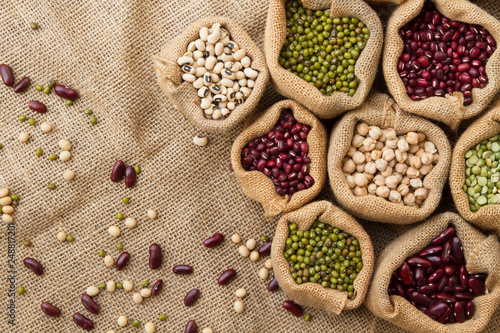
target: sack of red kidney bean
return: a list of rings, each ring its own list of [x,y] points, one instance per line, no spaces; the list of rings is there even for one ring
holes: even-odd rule
[[[251,198],[258,201],[263,205],[266,216],[272,216],[298,209],[318,195],[324,185],[326,177],[326,132],[322,124],[311,112],[295,101],[289,100],[284,100],[273,105],[256,117],[247,120],[248,125],[236,139],[232,145],[231,158],[231,165],[240,182],[243,192]]]
[[[384,73],[389,90],[398,104],[406,111],[440,121],[455,129],[461,121],[480,114],[491,101],[500,89],[500,53],[497,49],[497,44],[500,40],[500,22],[481,8],[466,0],[449,1],[445,0],[428,1],[422,0],[407,0],[394,11],[388,23],[383,64]]]
[[[483,330],[500,303],[500,261],[498,257],[500,246],[497,236],[484,234],[474,228],[458,215],[453,213],[445,213],[436,216],[407,232],[395,240],[380,254],[365,303],[375,315],[391,322],[411,332],[479,332]]]

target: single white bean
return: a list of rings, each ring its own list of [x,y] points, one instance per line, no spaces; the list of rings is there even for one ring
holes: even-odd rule
[[[121,232],[120,228],[117,226],[110,226],[108,230],[108,232],[112,237],[116,237],[120,236]]]
[[[272,263],[272,259],[267,259],[265,262],[265,267],[268,269],[272,269],[273,267]]]
[[[113,280],[109,280],[106,284],[106,287],[107,291],[112,292],[114,292],[116,288],[116,285],[114,281]]]
[[[244,305],[242,301],[238,300],[236,302],[235,300],[234,307],[235,311],[239,314],[243,312],[244,310]]]
[[[92,297],[95,296],[99,294],[99,289],[97,287],[93,286],[88,286],[86,290],[86,294],[87,294]]]
[[[72,180],[73,178],[74,180],[75,174],[72,170],[67,169],[69,170],[66,170],[63,174],[63,179],[67,180],[68,181]]]
[[[145,326],[145,332],[148,333],[154,333],[156,329],[154,324],[150,322],[148,322]]]
[[[62,151],[59,156],[61,161],[65,162],[69,160],[71,157],[71,153],[68,151]]]
[[[250,254],[250,260],[255,262],[256,261],[259,259],[259,255],[258,251],[252,251]]]
[[[258,274],[259,276],[262,280],[266,280],[268,278],[269,274],[269,272],[267,268],[263,267],[264,268],[261,268]]]
[[[133,283],[131,281],[127,280],[125,280],[122,285],[123,285],[123,289],[127,291],[129,291],[133,290]]]
[[[239,234],[233,234],[231,238],[232,242],[236,244],[240,243],[241,242],[241,238]]]
[[[19,141],[25,143],[23,142],[27,142],[29,139],[29,134],[25,132],[21,132],[23,133],[20,133],[19,137]]]
[[[117,320],[117,322],[118,326],[123,327],[125,327],[127,325],[128,319],[126,316],[120,316]]]
[[[155,210],[151,209],[150,208],[147,212],[147,214],[148,218],[152,219],[156,219],[157,217],[157,212]]]
[[[238,248],[239,253],[244,257],[248,257],[250,253],[249,249],[246,246],[242,245]]]
[[[134,293],[132,298],[133,302],[137,304],[141,304],[143,301],[143,295],[142,297],[140,293]]]
[[[247,293],[245,289],[244,288],[241,288],[237,289],[235,293],[236,297],[240,298],[244,298],[245,297]]]
[[[112,256],[108,255],[106,257],[105,255],[104,262],[105,266],[109,267],[113,267],[114,263],[114,258]]]
[[[62,242],[66,241],[67,234],[63,231],[60,231],[57,235],[57,239]]]

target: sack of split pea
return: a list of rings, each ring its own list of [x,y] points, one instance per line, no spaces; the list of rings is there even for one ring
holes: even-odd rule
[[[333,118],[346,111],[358,107],[366,98],[374,80],[383,43],[383,29],[376,12],[362,0],[326,0],[322,1],[300,0],[270,0],[265,36],[264,50],[273,85],[280,94],[298,101],[318,117],[324,119]]]
[[[451,148],[445,133],[436,125],[429,121],[402,111],[389,96],[382,94],[374,94],[359,108],[348,113],[336,124],[331,135],[328,156],[328,172],[333,193],[338,203],[350,213],[358,217],[372,221],[402,224],[408,224],[423,220],[435,210],[440,201],[444,185],[447,179],[451,155]]]
[[[250,37],[236,22],[224,17],[206,17],[195,22],[168,44],[163,47],[160,54],[154,57],[154,68],[156,72],[158,83],[175,107],[183,113],[197,127],[208,132],[220,132],[229,130],[238,124],[254,110],[261,98],[269,79],[269,75],[263,54]]]

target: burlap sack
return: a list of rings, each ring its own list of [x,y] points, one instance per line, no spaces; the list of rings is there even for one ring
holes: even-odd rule
[[[362,304],[368,289],[372,275],[374,260],[373,248],[369,236],[357,221],[339,208],[327,201],[318,201],[307,205],[293,212],[283,215],[279,221],[273,241],[271,253],[274,273],[281,289],[292,299],[298,303],[305,305],[312,306],[325,311],[331,315],[338,315],[344,310],[353,310]],[[347,299],[347,292],[342,292],[335,289],[326,288],[317,283],[309,283],[297,284],[290,274],[289,265],[283,254],[286,240],[289,234],[288,223],[296,223],[299,230],[306,231],[316,220],[333,226],[352,235],[358,239],[361,248],[363,267],[353,282],[355,295],[352,299]]]
[[[458,211],[466,220],[471,222],[484,229],[500,231],[500,205],[490,204],[483,206],[476,212],[471,211],[469,206],[468,195],[464,192],[463,187],[466,176],[465,172],[466,168],[465,159],[464,155],[468,150],[484,140],[492,137],[500,133],[500,99],[497,99],[485,115],[475,121],[461,136],[454,148],[453,153],[450,170],[449,180],[452,196]]]
[[[441,333],[446,332],[458,332],[467,333],[480,332],[485,327],[500,303],[500,245],[495,235],[486,236],[472,227],[458,215],[453,213],[443,213],[412,229],[395,240],[381,253],[377,261],[376,267],[371,286],[364,304],[376,315],[414,333],[427,332]],[[401,266],[405,259],[427,246],[433,238],[440,234],[450,223],[455,227],[457,235],[463,246],[467,269],[469,273],[487,273],[486,285],[487,291],[484,296],[474,297],[475,312],[473,317],[463,323],[442,324],[432,319],[412,305],[409,301],[398,295],[388,296],[388,288],[393,272]]]
[[[404,2],[406,0],[367,0],[365,1],[371,4],[377,4],[377,5],[389,3],[398,4],[398,5]]]
[[[457,128],[461,121],[479,114],[489,104],[500,89],[500,53],[498,49],[491,55],[486,65],[486,72],[489,82],[484,89],[475,88],[472,90],[473,102],[470,106],[463,106],[463,94],[458,92],[441,97],[436,96],[419,101],[413,101],[408,95],[397,70],[397,64],[405,45],[399,34],[400,28],[417,16],[423,7],[425,0],[408,0],[394,11],[388,23],[384,50],[383,65],[383,70],[389,91],[400,107],[409,112],[445,123],[453,128]],[[440,13],[454,20],[479,25],[487,29],[497,42],[500,43],[500,22],[485,11],[467,0],[435,0],[433,1]]]
[[[154,57],[154,67],[157,77],[157,82],[173,104],[175,108],[181,111],[194,125],[203,130],[211,132],[220,132],[229,130],[239,123],[254,110],[263,94],[269,79],[269,75],[262,52],[252,40],[250,36],[234,21],[226,17],[218,17],[210,16],[196,21],[169,43],[163,47],[160,54]],[[206,119],[199,103],[200,99],[197,92],[190,82],[183,82],[182,77],[183,73],[176,60],[185,53],[189,43],[199,38],[199,32],[202,27],[210,27],[215,23],[219,23],[230,32],[232,40],[236,42],[240,48],[244,48],[252,61],[251,67],[259,72],[255,85],[250,95],[243,104],[237,106],[225,119],[220,120]]]
[[[245,194],[251,198],[258,201],[263,205],[266,216],[272,216],[298,209],[318,195],[324,185],[326,177],[326,132],[320,121],[305,108],[293,100],[285,100],[275,104],[261,113],[252,124],[246,128],[235,140],[232,146],[231,157],[231,164]],[[248,142],[269,132],[277,123],[283,108],[290,108],[298,122],[312,126],[306,140],[309,146],[309,151],[308,155],[311,159],[310,168],[310,174],[314,180],[314,185],[307,189],[297,192],[290,197],[288,195],[282,196],[277,193],[272,180],[259,171],[246,171],[241,164],[241,151]]]
[[[346,114],[336,125],[331,135],[328,156],[328,169],[330,184],[336,199],[347,211],[356,216],[372,221],[402,224],[408,224],[425,219],[435,210],[440,201],[443,188],[447,178],[451,154],[450,145],[443,131],[437,126],[429,121],[407,113],[399,108],[389,96],[382,94],[374,94],[361,107]],[[429,194],[419,208],[395,204],[383,198],[372,195],[358,197],[353,194],[347,183],[343,170],[343,159],[350,147],[356,124],[361,121],[384,128],[393,128],[399,136],[411,131],[419,131],[424,133],[430,141],[434,143],[439,153],[439,161],[428,175],[423,180],[424,187],[429,188]]]
[[[344,112],[355,108],[362,104],[371,88],[377,69],[383,42],[383,29],[377,14],[371,7],[361,0],[307,0],[301,1],[305,6],[312,9],[331,9],[331,17],[338,17],[346,16],[359,18],[370,30],[370,37],[365,48],[361,53],[355,65],[355,75],[361,80],[355,93],[352,97],[344,93],[336,93],[331,96],[325,96],[314,86],[280,66],[278,62],[280,53],[286,37],[286,22],[285,5],[288,0],[270,0],[265,34],[264,49],[268,68],[272,78],[273,87],[282,95],[296,100],[302,104],[318,117],[322,119],[333,118]]]

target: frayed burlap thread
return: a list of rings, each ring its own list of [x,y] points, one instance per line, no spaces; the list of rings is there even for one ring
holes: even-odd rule
[[[368,289],[373,271],[374,255],[372,244],[368,235],[360,224],[351,216],[327,201],[318,201],[309,204],[293,212],[283,215],[279,221],[273,241],[271,254],[274,272],[280,287],[289,297],[298,303],[315,307],[325,311],[331,315],[338,315],[344,310],[353,310],[362,304]],[[288,223],[296,223],[299,230],[307,231],[316,220],[333,226],[352,235],[358,239],[361,248],[363,267],[353,282],[355,295],[352,299],[347,299],[347,293],[333,289],[325,288],[317,283],[309,283],[297,284],[290,274],[289,265],[283,254],[289,232]]]
[[[346,114],[336,125],[331,135],[328,156],[328,171],[331,187],[335,197],[339,204],[350,213],[358,217],[372,221],[402,224],[408,224],[423,220],[429,216],[437,207],[440,201],[444,185],[447,179],[451,155],[451,150],[449,142],[444,132],[437,126],[429,121],[401,110],[389,96],[382,94],[373,94],[361,107]],[[374,125],[383,128],[393,128],[398,135],[403,135],[411,131],[419,131],[424,133],[430,141],[434,143],[439,153],[439,161],[424,179],[423,184],[430,192],[419,208],[393,203],[384,198],[373,195],[369,195],[358,197],[354,195],[350,189],[343,171],[343,160],[350,146],[357,122],[365,122],[369,125]]]
[[[326,179],[326,147],[327,143],[326,132],[320,121],[305,108],[297,102],[290,100],[285,100],[275,104],[259,115],[251,125],[244,129],[242,133],[236,138],[232,146],[231,161],[234,172],[240,182],[243,192],[251,198],[258,201],[263,205],[266,216],[272,216],[296,210],[316,197],[323,187]],[[307,189],[297,192],[290,197],[288,195],[282,196],[277,193],[272,180],[259,171],[246,171],[241,164],[241,151],[247,143],[256,138],[265,135],[276,125],[284,108],[290,108],[298,122],[311,126],[311,130],[308,135],[306,140],[309,146],[308,155],[311,159],[310,168],[310,174],[314,180],[314,185]]]
[[[370,91],[377,69],[383,42],[383,29],[377,14],[371,7],[361,0],[302,0],[304,6],[315,10],[322,9],[331,9],[331,17],[341,17],[346,16],[359,18],[370,30],[370,37],[364,49],[356,62],[354,73],[361,80],[355,93],[352,97],[344,93],[335,93],[331,96],[325,96],[314,86],[280,66],[278,62],[280,53],[286,37],[286,20],[285,7],[287,0],[271,0],[270,2],[265,33],[264,50],[269,71],[271,75],[273,87],[281,94],[288,98],[294,99],[302,104],[318,117],[322,119],[333,118],[362,104]]]
[[[423,7],[425,0],[407,0],[394,11],[388,23],[384,49],[383,64],[384,75],[391,94],[401,108],[409,112],[445,123],[453,129],[457,128],[461,121],[475,116],[481,113],[493,99],[500,89],[500,53],[498,49],[491,55],[485,67],[489,82],[484,89],[476,88],[472,90],[473,103],[468,106],[463,106],[464,94],[457,92],[441,97],[436,96],[419,101],[413,101],[408,94],[397,70],[397,64],[404,47],[404,43],[399,34],[400,29],[418,15]],[[434,4],[440,13],[453,20],[479,25],[487,29],[497,42],[500,42],[500,22],[485,11],[467,0],[434,0]]]
[[[415,333],[470,333],[479,332],[484,329],[493,314],[500,304],[500,245],[495,235],[486,236],[471,226],[457,214],[451,213],[443,213],[432,218],[420,225],[410,230],[395,240],[384,249],[377,261],[372,283],[364,304],[377,316]],[[442,324],[426,315],[401,296],[395,295],[389,296],[387,292],[392,275],[403,263],[405,259],[429,245],[431,240],[442,232],[450,224],[455,227],[457,235],[463,246],[467,269],[469,273],[488,273],[485,283],[487,288],[485,295],[474,298],[475,311],[473,317],[463,323]]]
[[[154,57],[154,67],[157,77],[157,82],[173,104],[179,110],[197,127],[208,132],[221,132],[229,130],[238,124],[254,110],[263,94],[269,79],[269,75],[263,53],[252,40],[250,36],[234,21],[225,17],[206,17],[195,22],[168,44],[163,47],[160,54]],[[243,104],[237,106],[226,119],[218,120],[205,118],[203,109],[199,105],[200,99],[192,83],[182,81],[182,71],[176,60],[187,52],[187,47],[189,43],[199,38],[199,32],[202,27],[210,27],[215,23],[219,23],[230,32],[232,40],[236,42],[240,48],[245,49],[252,62],[252,68],[259,72],[255,85],[250,95]]]

